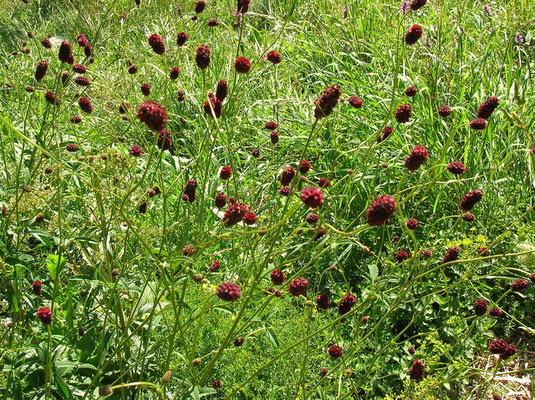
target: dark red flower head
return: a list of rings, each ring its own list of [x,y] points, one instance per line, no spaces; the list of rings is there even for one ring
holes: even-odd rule
[[[38,280],[35,280],[32,284],[32,289],[33,293],[37,296],[40,296],[42,293],[42,282]]]
[[[128,73],[132,75],[137,73],[138,71],[138,67],[136,65],[132,64],[133,65],[130,65],[128,69]]]
[[[220,173],[220,178],[223,180],[227,180],[231,177],[232,173],[232,170],[230,166],[225,166],[221,168]]]
[[[177,37],[176,42],[178,46],[183,46],[186,42],[187,41],[189,36],[187,33],[183,32],[179,32],[177,35]]]
[[[171,133],[168,129],[164,128],[163,129],[159,131],[158,136],[157,145],[159,149],[163,151],[167,150],[171,147],[172,143],[172,137]]]
[[[282,186],[279,190],[279,194],[286,197],[289,196],[289,195],[291,191],[291,187],[287,186]]]
[[[235,202],[237,203],[230,204],[225,212],[224,216],[222,220],[229,227],[235,225],[243,220],[244,216],[250,211],[250,207],[243,203],[239,203]]]
[[[221,263],[219,261],[215,260],[211,263],[211,264],[209,268],[211,272],[216,272],[220,269]]]
[[[215,201],[216,207],[220,209],[222,208],[226,205],[227,199],[226,195],[223,193],[218,193],[215,197]]]
[[[148,41],[149,44],[155,53],[160,55],[164,53],[165,51],[165,45],[163,41],[162,37],[156,34],[153,34],[149,36]]]
[[[350,105],[356,109],[358,109],[362,107],[363,103],[362,99],[356,96],[351,96],[350,98],[349,96],[348,102]]]
[[[416,95],[418,91],[416,87],[414,86],[409,86],[411,87],[407,87],[405,91],[405,95],[409,97],[412,97]]]
[[[416,43],[421,37],[423,33],[423,30],[421,26],[417,25],[412,25],[414,26],[410,27],[405,35],[405,43],[409,45],[412,45]]]
[[[475,215],[471,213],[468,212],[462,215],[462,219],[466,222],[473,222],[475,219]]]
[[[257,217],[255,213],[253,212],[248,212],[244,215],[243,220],[247,225],[254,225],[257,221]]]
[[[326,294],[319,294],[316,299],[317,307],[320,309],[328,309],[330,306],[330,299],[328,295]]]
[[[35,77],[36,81],[40,82],[45,76],[48,69],[48,65],[47,61],[40,61],[37,65],[35,73]]]
[[[476,118],[470,122],[470,127],[475,130],[481,130],[485,129],[487,125],[487,121],[484,119],[480,118]]]
[[[217,296],[222,300],[227,301],[234,301],[238,299],[241,295],[241,289],[239,285],[235,283],[231,282],[225,282],[227,283],[222,283],[217,287],[216,292]]]
[[[424,257],[428,258],[432,257],[430,256],[432,255],[430,250],[426,249],[423,252]]]
[[[203,12],[206,6],[206,2],[204,0],[200,0],[195,3],[195,8],[194,6],[195,13],[199,14]]]
[[[307,160],[302,160],[299,167],[301,174],[305,174],[309,171],[311,167],[311,163]]]
[[[457,260],[460,252],[460,248],[456,246],[452,246],[454,247],[449,248],[443,258],[442,262],[443,264],[449,262]]]
[[[72,68],[74,73],[84,74],[86,71],[86,67],[84,65],[77,63],[75,64],[74,64]]]
[[[248,73],[251,67],[251,63],[250,62],[247,58],[241,56],[235,59],[234,66],[235,68],[238,73]]]
[[[180,71],[178,67],[173,67],[170,72],[170,76],[169,74],[170,79],[175,80],[177,79],[180,73]]]
[[[197,66],[201,69],[205,69],[209,66],[210,60],[210,50],[207,46],[203,45],[201,45],[197,48],[196,55],[196,60]]]
[[[411,152],[407,157],[405,161],[405,167],[410,171],[414,171],[418,169],[426,160],[429,155],[427,149],[423,146],[415,146]]]
[[[410,6],[412,10],[417,10],[421,8],[426,4],[427,0],[412,0],[412,2]]]
[[[395,199],[391,196],[385,195],[381,195],[374,200],[371,204],[367,211],[367,223],[371,226],[380,226],[385,224],[389,222],[391,216],[397,209],[397,204]]]
[[[425,364],[423,360],[415,360],[412,365],[409,371],[409,375],[412,380],[414,380],[418,381],[422,380],[425,374]]]
[[[328,369],[326,368],[322,368],[320,371],[320,376],[324,377],[325,376],[328,374]]]
[[[285,278],[284,274],[278,269],[274,269],[270,275],[271,280],[274,285],[280,285],[284,282]]]
[[[77,152],[80,148],[77,144],[73,143],[68,143],[66,146],[66,150],[70,152]]]
[[[406,225],[408,229],[412,230],[416,230],[418,227],[418,221],[416,219],[412,218],[408,220],[407,219]]]
[[[281,57],[279,53],[277,51],[273,50],[269,52],[268,52],[266,56],[267,60],[272,63],[275,64],[279,64],[281,61]]]
[[[382,129],[382,134],[383,135],[379,134],[377,140],[379,143],[385,140],[393,133],[393,129],[389,126],[387,126]]]
[[[197,182],[194,180],[188,180],[185,185],[184,187],[183,194],[183,200],[190,202],[188,203],[192,203],[195,201],[196,197],[196,192]]]
[[[319,207],[323,203],[324,199],[323,195],[320,189],[316,187],[312,186],[306,186],[301,190],[300,197],[304,204],[305,204],[311,208],[315,208]]]
[[[281,185],[285,186],[289,186],[295,176],[296,172],[294,168],[292,167],[287,167],[283,172],[281,176],[280,181]]]
[[[216,98],[222,102],[227,96],[228,92],[228,84],[226,80],[220,80],[217,85],[216,92]]]
[[[456,175],[461,175],[466,172],[466,168],[462,162],[452,161],[454,162],[450,162],[447,166],[448,171],[453,174]]]
[[[298,296],[303,295],[306,291],[308,286],[308,282],[306,279],[302,278],[296,278],[296,279],[292,281],[288,289],[290,293],[294,296]]]
[[[323,227],[319,227],[314,230],[314,241],[318,241],[319,240],[324,236],[328,234],[328,231]]]
[[[352,294],[346,294],[340,301],[338,305],[338,313],[341,315],[348,313],[357,302],[357,298]]]
[[[250,4],[250,0],[237,0],[237,9],[238,13],[242,13],[244,14],[248,12],[249,4]]]
[[[335,359],[340,357],[343,355],[343,351],[341,347],[337,345],[333,345],[329,347],[328,352],[331,358]]]
[[[72,57],[72,49],[71,44],[67,41],[63,41],[60,46],[59,50],[58,55],[59,60],[63,63],[70,63],[70,61]]]
[[[59,105],[60,103],[60,101],[53,92],[49,91],[47,92],[46,92],[44,96],[46,101],[50,104],[55,105]]]
[[[503,352],[502,354],[501,352],[500,358],[505,359],[503,360],[507,359],[516,354],[517,350],[515,346],[510,344],[508,344],[505,348]]]
[[[83,33],[79,33],[77,37],[77,44],[81,47],[85,48],[85,47],[89,46],[89,42]]]
[[[400,250],[402,251],[398,251],[395,256],[398,263],[400,263],[408,259],[409,257],[409,256],[406,251]]]
[[[85,97],[80,97],[78,101],[79,106],[81,110],[88,114],[92,113],[93,110],[92,105],[90,100]]]
[[[76,84],[86,87],[90,85],[90,79],[85,76],[76,76],[74,80]]]
[[[305,219],[306,222],[311,225],[315,225],[317,222],[319,218],[317,214],[311,213],[312,214],[308,214]]]
[[[483,120],[488,120],[492,114],[499,104],[499,99],[495,96],[490,96],[492,97],[488,97],[486,101],[482,103],[478,109],[477,114],[478,118],[485,119]]]
[[[270,121],[265,124],[265,129],[270,130],[274,130],[278,128],[276,127],[278,127],[276,123],[272,121]]]
[[[327,88],[323,93],[321,97],[315,101],[315,105],[314,116],[317,119],[326,117],[330,115],[334,109],[342,93],[339,85],[332,85]]]
[[[526,280],[522,279],[518,279],[512,283],[511,288],[514,291],[523,291],[529,288],[529,282]]]
[[[189,257],[194,255],[196,251],[196,248],[191,245],[187,245],[183,247],[182,250],[184,256],[188,256]]]
[[[259,151],[258,149],[254,149],[251,151],[251,155],[255,158],[258,158],[260,154],[259,155]]]
[[[167,122],[167,113],[165,108],[160,104],[156,102],[152,101],[146,101],[140,105],[138,109],[137,115],[141,122],[146,124],[148,128],[158,132],[162,130]]]
[[[488,302],[483,299],[478,299],[474,304],[474,312],[476,315],[477,316],[482,316],[486,314],[488,306]]]
[[[465,195],[463,197],[461,201],[461,209],[466,212],[471,210],[482,198],[483,197],[483,193],[481,190],[477,189],[473,190]]]
[[[494,308],[490,310],[489,311],[489,315],[495,317],[501,317],[503,315],[503,311],[499,308]]]
[[[410,104],[404,104],[399,106],[396,112],[395,117],[398,123],[402,124],[408,122],[411,116],[412,110],[412,108]]]
[[[324,177],[321,177],[318,182],[318,186],[321,188],[327,188],[329,187],[331,183],[330,180]]]
[[[88,44],[88,45],[84,47],[84,54],[86,57],[90,57],[92,53],[92,49],[91,45]],[[92,63],[91,59],[89,62],[90,63]]]
[[[270,133],[270,137],[272,144],[277,144],[279,140],[279,135],[277,131],[273,131]]]
[[[49,325],[52,323],[53,317],[50,308],[46,307],[43,307],[38,310],[37,315],[41,321],[44,325]]]
[[[140,146],[138,145],[133,145],[130,150],[130,154],[135,157],[137,157],[141,156],[142,152],[142,150]]]
[[[450,107],[448,106],[442,106],[438,109],[438,113],[441,117],[445,118],[449,116],[450,115],[452,111]]]
[[[407,349],[409,353],[409,354],[414,355],[415,353],[415,348],[412,346],[411,346]]]
[[[242,346],[244,342],[244,338],[243,337],[239,337],[237,338],[236,338],[234,342],[234,346],[238,347]]]
[[[70,118],[70,122],[74,124],[77,124],[81,122],[81,117],[79,116],[73,116]]]
[[[43,38],[41,41],[42,46],[46,49],[50,49],[52,48],[52,44],[48,38]]]

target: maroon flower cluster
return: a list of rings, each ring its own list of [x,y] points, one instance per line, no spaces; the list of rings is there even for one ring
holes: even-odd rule
[[[63,41],[60,46],[58,53],[58,57],[61,62],[64,63],[74,64],[74,59],[72,53],[72,48],[71,44],[67,41]]]
[[[172,143],[172,137],[171,133],[168,129],[164,128],[164,129],[160,130],[158,134],[158,138],[157,143],[158,148],[163,151],[167,150],[171,147]]]
[[[196,55],[196,60],[197,66],[201,69],[205,69],[209,66],[210,62],[210,50],[207,46],[203,45],[201,45],[197,48]]]
[[[48,69],[48,65],[47,61],[40,61],[37,65],[35,73],[35,80],[39,82],[44,78]]]
[[[452,161],[447,166],[448,171],[454,175],[461,175],[465,173],[466,172],[466,168],[462,162]]]
[[[224,216],[222,220],[228,227],[235,225],[242,221],[245,215],[250,212],[250,207],[243,203],[239,203],[235,202],[237,203],[230,204],[225,212]]]
[[[216,92],[216,98],[221,102],[227,97],[228,93],[228,84],[226,80],[220,80],[217,85]]]
[[[316,208],[320,206],[323,202],[324,198],[322,193],[320,189],[312,186],[306,186],[301,190],[300,197],[304,204],[305,204],[311,208]]]
[[[438,114],[443,118],[447,118],[451,113],[452,111],[450,107],[448,106],[441,106],[438,110]]]
[[[187,33],[183,32],[179,32],[177,35],[177,37],[176,42],[178,46],[183,46],[186,42],[187,41],[189,36]]]
[[[416,95],[418,91],[416,87],[415,86],[411,86],[407,88],[406,87],[405,94],[408,97],[414,97]]]
[[[225,282],[227,283],[222,283],[217,286],[216,292],[217,296],[222,300],[227,301],[234,301],[238,299],[241,295],[241,289],[239,285],[235,283],[231,282]]]
[[[292,167],[287,167],[283,172],[280,179],[280,182],[282,186],[289,186],[295,176],[296,172],[294,168]]]
[[[223,166],[220,171],[220,178],[223,180],[227,180],[231,177],[232,173],[232,168],[229,166]]]
[[[32,289],[33,293],[37,296],[40,296],[42,293],[42,282],[38,280],[35,280],[32,284]]]
[[[338,305],[338,314],[343,315],[349,312],[356,303],[357,302],[357,298],[352,294],[346,294],[340,301]]]
[[[529,288],[529,283],[527,280],[521,279],[517,279],[519,280],[514,281],[511,286],[511,290],[516,291],[518,292],[523,291]]]
[[[194,180],[188,180],[184,188],[182,198],[185,201],[192,203],[194,202],[196,198],[196,194],[197,182]]]
[[[149,35],[148,42],[154,52],[159,55],[163,54],[165,51],[165,45],[163,41],[162,37],[156,34]]]
[[[400,263],[408,259],[409,257],[408,253],[402,250],[396,253],[395,257],[398,263]]]
[[[412,365],[409,371],[409,375],[412,380],[414,380],[418,381],[422,380],[425,374],[425,364],[423,360],[415,360]]]
[[[224,207],[226,204],[227,200],[227,196],[223,193],[218,193],[215,197],[215,203],[216,207],[220,209]]]
[[[316,224],[319,218],[317,214],[311,213],[305,217],[305,221],[309,224],[312,225]]]
[[[418,227],[418,222],[417,220],[412,218],[412,219],[407,220],[406,225],[408,229],[412,230],[416,230]]]
[[[427,2],[427,0],[413,0],[410,6],[412,10],[416,11],[417,10],[423,7]]]
[[[427,149],[423,146],[415,146],[411,152],[407,157],[405,161],[405,167],[410,171],[414,171],[418,169],[426,160],[429,155]]]
[[[362,107],[363,103],[362,99],[356,96],[352,96],[348,98],[348,102],[353,108],[358,109]]]
[[[477,114],[478,118],[485,119],[483,120],[488,120],[492,114],[499,104],[499,99],[495,96],[490,96],[492,97],[488,97],[486,101],[482,103],[478,109]]]
[[[421,37],[423,33],[423,30],[421,26],[415,24],[411,27],[410,27],[405,35],[405,43],[409,45],[412,45],[416,43]]]
[[[332,85],[327,88],[323,93],[321,97],[315,101],[315,105],[314,116],[317,119],[329,116],[332,112],[338,101],[342,93],[340,87],[337,85]]]
[[[318,308],[321,309],[328,309],[330,306],[330,299],[328,295],[326,294],[319,294],[316,298],[316,303]]]
[[[247,13],[249,8],[250,0],[237,0],[237,9],[238,13],[243,13],[243,14]]]
[[[270,62],[274,64],[278,64],[280,63],[282,59],[280,55],[277,51],[273,50],[269,52],[268,52],[266,56],[266,59]]]
[[[305,174],[309,171],[311,167],[311,163],[307,160],[302,160],[300,164],[300,165],[299,169],[301,174]]]
[[[343,355],[343,351],[341,347],[337,345],[333,345],[329,347],[328,352],[331,358],[335,359],[340,357]]]
[[[457,260],[460,252],[460,248],[456,246],[452,246],[454,247],[449,248],[443,258],[442,262],[443,264],[449,262]]]
[[[177,79],[180,73],[180,71],[178,67],[173,67],[170,72],[170,76],[169,74],[170,79],[175,80]]]
[[[248,73],[251,67],[251,65],[250,61],[246,58],[242,56],[238,57],[237,57],[234,63],[235,70],[239,73]]]
[[[399,106],[396,112],[395,117],[396,121],[401,124],[406,123],[408,122],[411,116],[412,110],[412,108],[410,104],[404,104]]]
[[[273,284],[276,285],[280,285],[284,282],[285,278],[283,272],[278,269],[274,269],[270,275],[270,278]]]
[[[480,118],[476,118],[470,122],[470,127],[475,130],[481,130],[485,129],[487,125],[487,121],[484,119]]]
[[[167,113],[165,108],[160,104],[156,102],[152,101],[146,101],[140,105],[138,109],[137,115],[141,122],[146,124],[148,128],[158,132],[162,130],[167,122]]]
[[[460,205],[462,210],[466,212],[472,210],[473,207],[481,200],[483,196],[483,192],[481,190],[477,189],[473,190],[465,195],[463,197]]]
[[[222,103],[217,97],[212,94],[214,93],[209,93],[208,96],[209,100],[205,101],[203,105],[203,108],[205,112],[208,116],[212,117],[215,115],[216,119],[220,117],[222,112]],[[213,113],[212,115],[212,111],[213,109]]]
[[[391,215],[397,210],[397,204],[395,199],[391,196],[385,195],[381,195],[374,200],[371,204],[367,211],[367,223],[371,226],[380,226],[389,223]]]
[[[483,299],[478,299],[474,304],[474,312],[476,316],[482,316],[486,314],[488,307],[488,302]]]
[[[141,87],[141,91],[144,96],[149,96],[151,91],[150,85],[146,83],[142,83],[140,89]]]
[[[306,292],[308,285],[308,281],[304,278],[296,278],[296,279],[292,281],[288,289],[290,293],[294,296],[298,296],[302,295]]]
[[[52,323],[53,317],[50,308],[46,307],[43,307],[38,310],[37,315],[38,317],[44,325],[49,325]]]

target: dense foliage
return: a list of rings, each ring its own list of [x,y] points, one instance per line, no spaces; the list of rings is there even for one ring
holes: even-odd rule
[[[500,399],[526,398],[533,388],[535,249],[535,154],[533,85],[535,8],[531,1],[387,1],[209,0],[172,2],[164,0],[0,0],[0,397],[6,399],[89,399],[104,396],[115,399]]]

